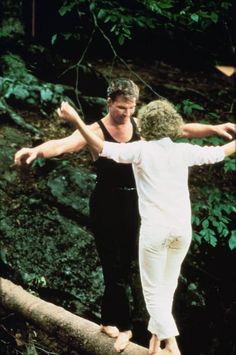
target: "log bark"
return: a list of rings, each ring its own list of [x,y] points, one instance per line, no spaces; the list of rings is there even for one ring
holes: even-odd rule
[[[18,313],[28,320],[42,329],[57,339],[59,343],[69,344],[71,349],[80,351],[90,355],[117,355],[113,347],[114,343],[114,340],[101,333],[99,325],[71,313],[63,308],[43,300],[31,294],[18,285],[17,285],[6,279],[0,277],[0,303],[4,307]],[[147,349],[131,342],[130,343],[122,354],[125,355],[147,355],[148,353]]]

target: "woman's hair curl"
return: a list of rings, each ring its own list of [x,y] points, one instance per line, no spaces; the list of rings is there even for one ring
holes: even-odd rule
[[[184,123],[183,119],[172,104],[166,99],[159,99],[151,102],[140,109],[138,115],[138,124],[141,135],[145,140],[153,140],[160,139],[165,137],[169,137],[172,139],[179,137],[181,134]]]

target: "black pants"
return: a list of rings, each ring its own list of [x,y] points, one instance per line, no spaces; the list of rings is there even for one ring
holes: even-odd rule
[[[138,255],[137,250],[140,221],[138,210],[138,200],[136,190],[112,189],[102,188],[97,186],[92,194],[90,201],[90,213],[93,231],[98,252],[101,261],[103,272],[105,287],[101,308],[101,321],[103,325],[110,325],[117,326],[122,332],[131,328],[130,303],[129,301],[128,290],[130,281],[131,263],[132,259]]]

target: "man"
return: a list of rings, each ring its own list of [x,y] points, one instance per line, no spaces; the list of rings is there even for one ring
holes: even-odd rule
[[[112,337],[116,338],[114,345],[117,352],[123,351],[132,335],[129,300],[127,290],[129,283],[130,266],[132,258],[135,254],[139,228],[139,219],[137,195],[133,173],[131,165],[120,164],[101,157],[97,158],[92,151],[97,171],[97,183],[90,200],[90,212],[94,235],[103,270],[105,287],[101,310],[101,331]],[[108,114],[99,121],[94,123],[89,126],[91,130],[104,140],[116,142],[128,142],[135,141],[140,139],[133,116],[139,96],[139,89],[133,81],[125,79],[117,79],[112,82],[108,88]],[[77,129],[73,134],[65,138],[49,141],[33,148],[23,148],[15,154],[15,164],[20,165],[24,163],[29,164],[38,157],[50,158],[69,152],[77,152],[85,146],[86,142]],[[193,123],[184,125],[183,136],[188,137],[202,137],[215,134],[231,139],[230,131],[235,133],[235,126],[230,123],[213,126]],[[62,117],[69,115],[67,106],[63,103],[57,113]]]

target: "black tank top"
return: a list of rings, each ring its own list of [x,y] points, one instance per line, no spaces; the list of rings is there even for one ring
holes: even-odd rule
[[[94,163],[97,175],[97,185],[109,188],[120,188],[124,187],[129,188],[135,188],[135,182],[132,168],[132,164],[126,164],[118,163],[110,159],[103,157],[99,157]],[[110,134],[107,130],[102,121],[101,120],[97,122],[102,130],[105,140],[112,142],[117,142]],[[133,118],[131,118],[131,122],[133,127],[133,133],[131,139],[128,141],[131,142],[140,140],[140,135],[137,129],[137,126]]]

